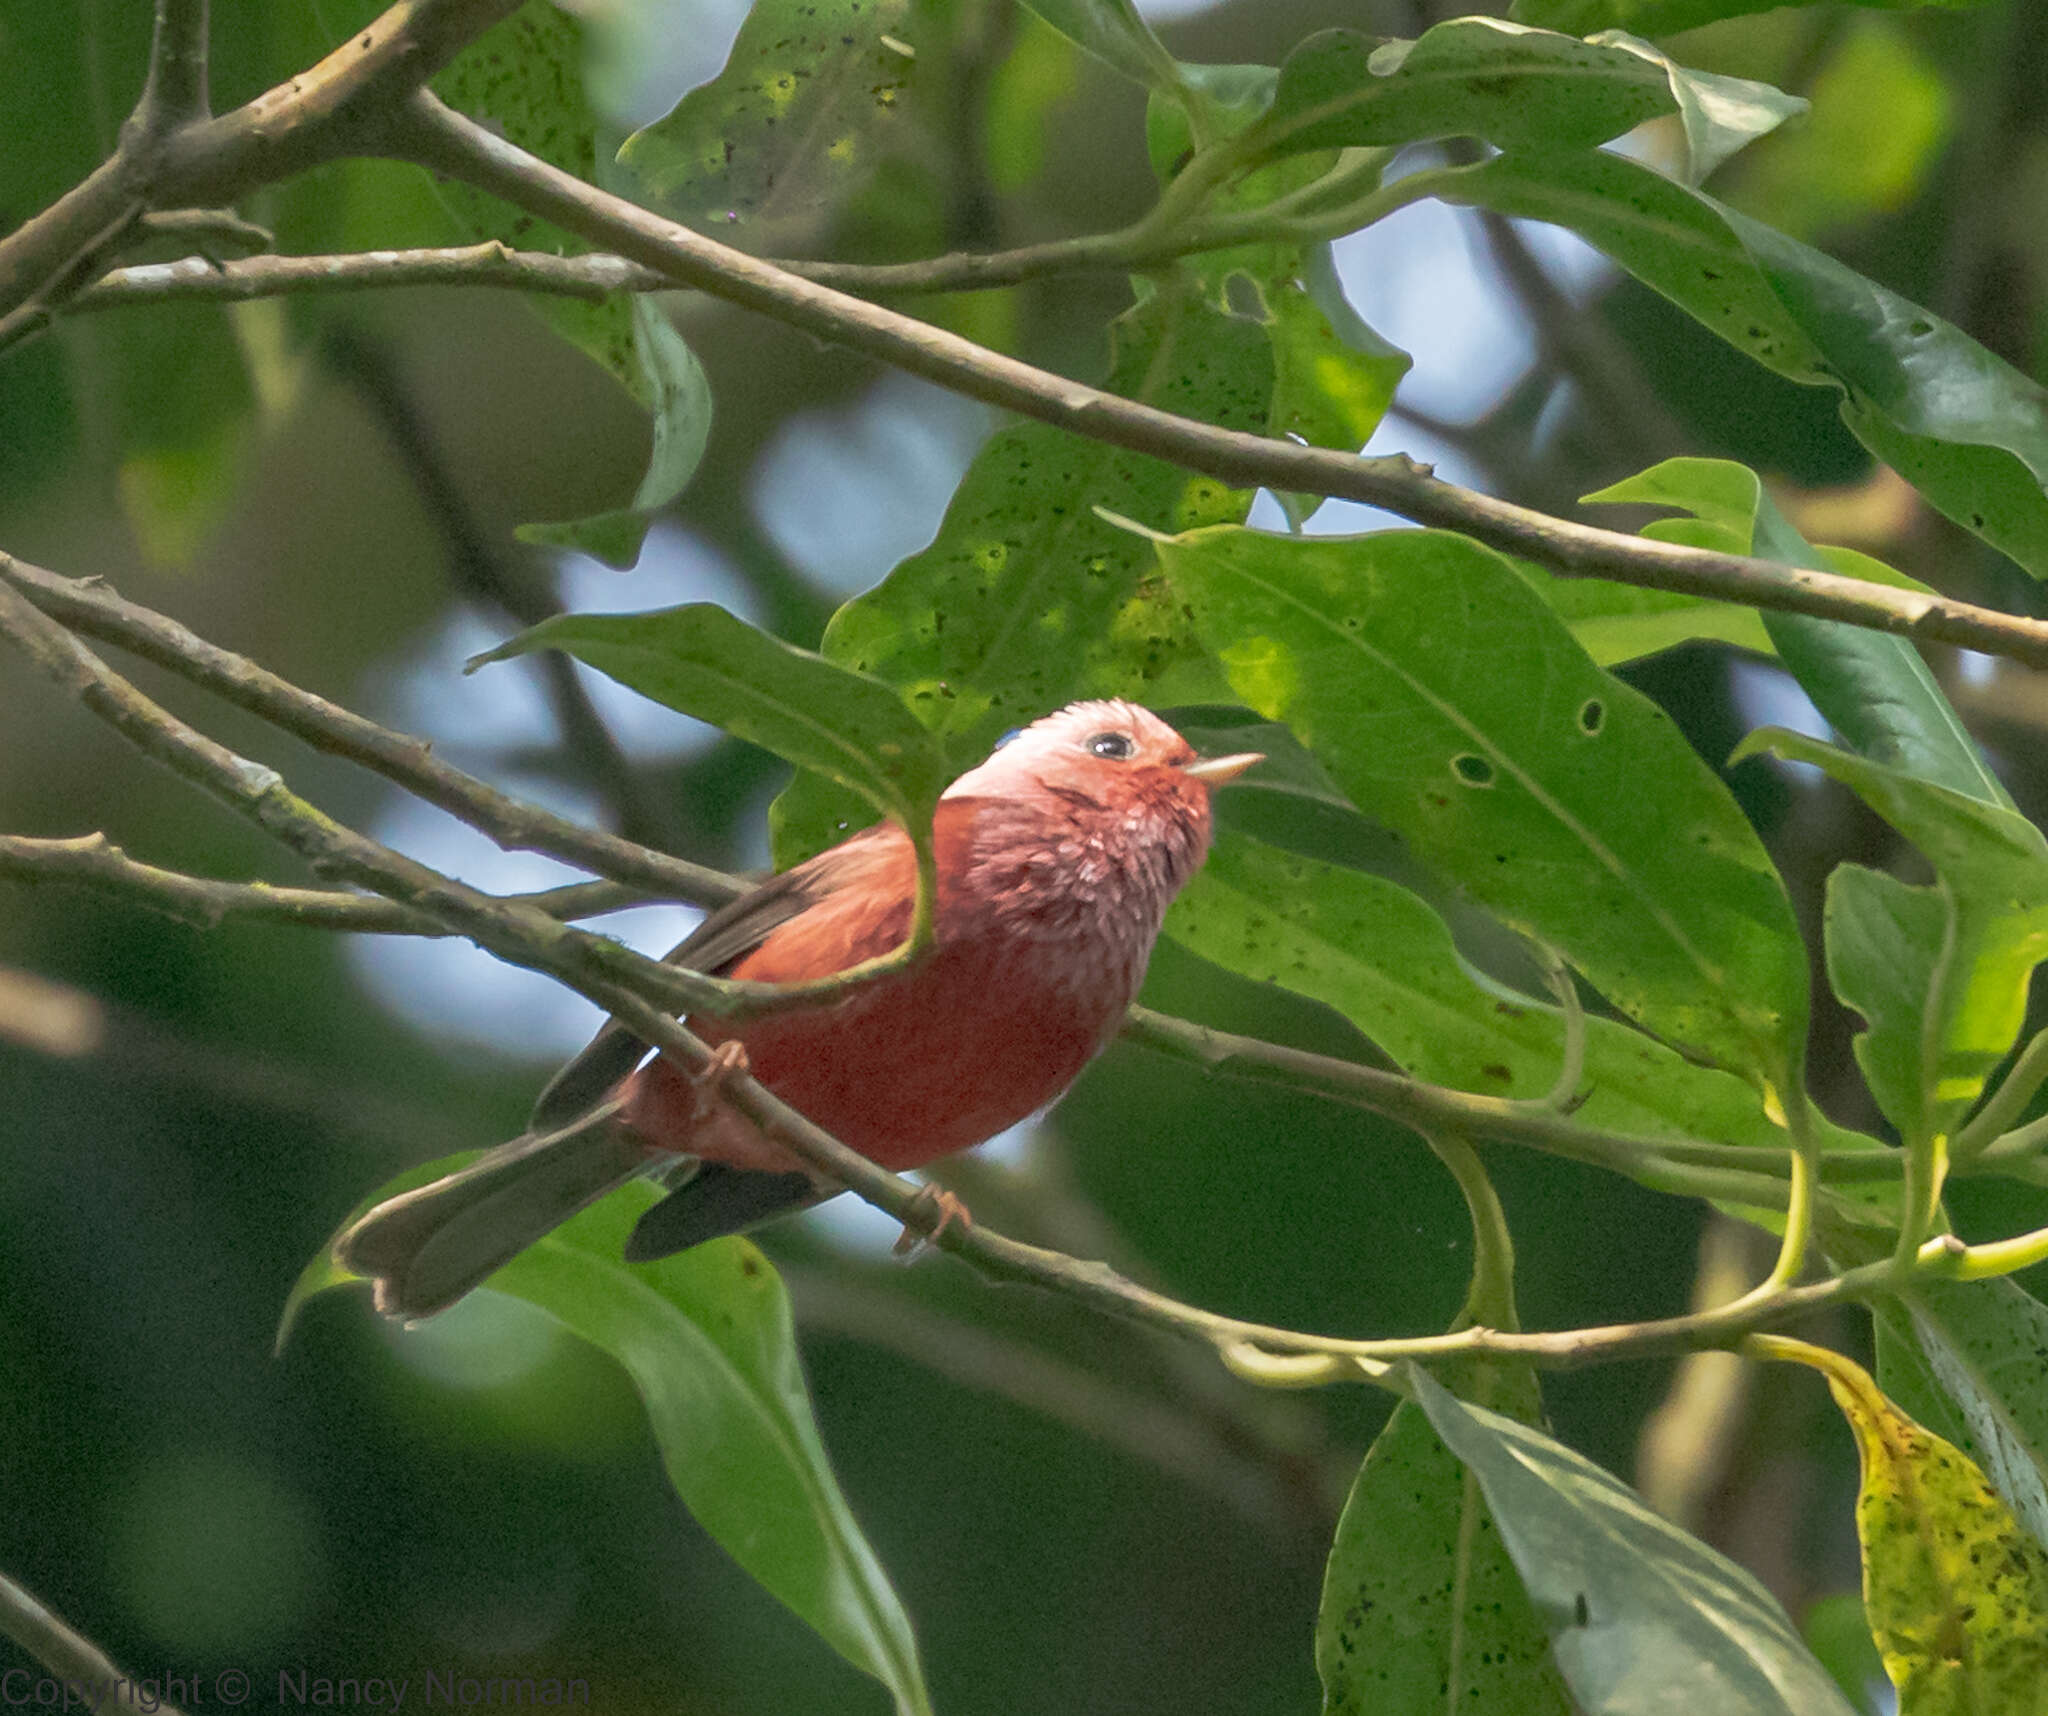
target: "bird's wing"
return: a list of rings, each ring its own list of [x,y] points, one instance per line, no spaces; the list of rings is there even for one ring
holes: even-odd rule
[[[772,877],[713,911],[664,958],[666,963],[721,976],[782,926],[853,882],[896,860],[895,848],[908,842],[899,828],[887,823],[867,829],[812,859]],[[644,1059],[650,1045],[616,1021],[605,1024],[587,1047],[561,1069],[540,1094],[528,1124],[529,1132],[546,1133],[566,1127],[605,1099]]]

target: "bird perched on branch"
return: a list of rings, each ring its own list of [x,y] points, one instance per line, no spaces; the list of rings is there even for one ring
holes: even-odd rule
[[[1168,905],[1202,862],[1211,836],[1210,791],[1261,759],[1253,753],[1206,760],[1158,716],[1125,701],[1079,701],[1016,732],[940,797],[933,826],[937,879],[934,943],[918,961],[829,998],[729,1024],[708,1016],[688,1020],[728,1067],[742,1064],[783,1100],[863,1155],[892,1170],[911,1169],[981,1142],[1054,1101],[1110,1038],[1139,985]],[[342,1232],[333,1250],[343,1268],[372,1280],[379,1311],[415,1319],[445,1308],[559,1223],[628,1179],[657,1171],[680,1185],[641,1218],[626,1247],[629,1260],[650,1260],[807,1206],[839,1191],[718,1097],[715,1079],[683,1070],[613,1022],[545,1088],[525,1133],[451,1175],[378,1204]],[[913,842],[900,826],[873,826],[718,909],[668,956],[672,962],[739,980],[789,984],[835,974],[898,948],[910,933],[917,885]]]

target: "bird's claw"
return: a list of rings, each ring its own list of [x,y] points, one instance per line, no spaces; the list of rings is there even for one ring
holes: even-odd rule
[[[719,1107],[724,1087],[735,1077],[750,1072],[750,1062],[744,1043],[737,1039],[728,1039],[713,1046],[706,1064],[691,1075],[694,1098],[694,1120],[708,1119]]]
[[[951,1223],[957,1221],[964,1232],[973,1229],[973,1218],[966,1204],[954,1193],[928,1184],[921,1187],[912,1206],[914,1212],[921,1215],[936,1211],[936,1219],[927,1227],[907,1219],[892,1249],[895,1256],[909,1257],[939,1237]]]

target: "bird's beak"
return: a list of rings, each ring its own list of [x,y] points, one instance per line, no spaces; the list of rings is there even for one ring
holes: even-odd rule
[[[1202,758],[1183,766],[1183,774],[1212,787],[1231,781],[1251,767],[1265,759],[1263,753],[1241,753],[1218,758]]]

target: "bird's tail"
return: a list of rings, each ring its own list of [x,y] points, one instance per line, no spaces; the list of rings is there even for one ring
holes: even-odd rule
[[[423,1318],[448,1307],[525,1248],[595,1200],[653,1166],[647,1144],[620,1119],[621,1104],[613,1100],[561,1130],[539,1135],[528,1134],[492,1149],[462,1170],[376,1205],[337,1236],[332,1253],[343,1269],[372,1280],[377,1311],[408,1319]]]

